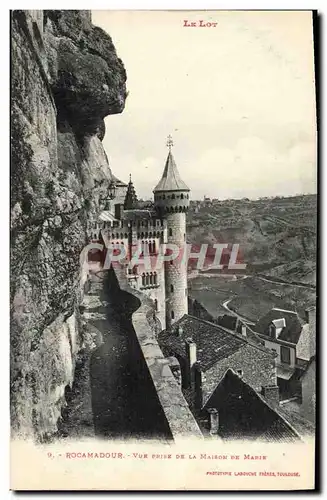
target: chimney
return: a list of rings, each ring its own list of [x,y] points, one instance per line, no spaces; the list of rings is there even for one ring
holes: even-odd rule
[[[194,366],[197,361],[197,355],[196,344],[191,338],[187,338],[185,341],[185,345],[187,362],[186,370],[187,374],[187,382],[186,387],[189,387],[194,385]]]
[[[278,406],[279,406],[279,389],[278,385],[272,385],[270,386],[266,386],[262,387],[262,394],[267,403],[274,408]]]
[[[196,362],[194,366],[194,403],[195,409],[200,410],[201,410],[203,404],[202,385],[202,373],[201,369],[200,362]]]
[[[209,429],[210,435],[214,436],[218,434],[219,430],[219,414],[217,409],[213,408],[208,408],[207,410],[209,414]]]
[[[307,308],[305,312],[306,316],[306,321],[309,325],[309,342],[310,358],[316,354],[316,307],[314,306],[310,306],[312,307]]]

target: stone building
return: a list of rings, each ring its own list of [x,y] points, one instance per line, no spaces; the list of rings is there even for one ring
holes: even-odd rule
[[[315,307],[309,307],[306,312],[306,322],[302,321],[296,311],[291,311],[278,308],[273,308],[259,320],[253,328],[266,347],[276,352],[277,379],[280,390],[281,399],[287,399],[291,397],[297,396],[301,398],[302,386],[301,380],[303,375],[307,368],[310,361],[315,354],[316,322],[316,311]]]
[[[279,413],[277,409],[268,404],[266,400],[237,374],[229,368],[210,396],[203,408],[203,412],[204,419],[202,425],[202,433],[208,432],[212,437],[228,440],[233,439],[247,439],[265,441],[299,442],[301,438],[296,429]]]
[[[203,408],[228,369],[232,369],[237,374],[258,393],[262,395],[273,407],[279,404],[278,389],[276,382],[275,354],[264,346],[255,344],[244,338],[218,325],[186,314],[170,328],[160,333],[158,337],[159,344],[165,356],[169,357],[174,356],[180,362],[181,372],[182,388],[191,408],[197,413]]]
[[[123,267],[129,284],[132,288],[142,291],[153,300],[156,319],[158,323],[157,332],[170,326],[188,312],[187,269],[187,259],[183,259],[186,240],[186,213],[189,207],[189,189],[180,176],[171,149],[173,143],[169,135],[167,143],[169,150],[162,177],[154,189],[154,203],[144,207],[140,208],[133,183],[130,177],[128,185],[118,179],[114,178],[108,192],[108,198],[104,200],[104,208],[98,220],[91,222],[89,233],[91,240],[95,242],[101,241],[107,250],[114,254],[124,249],[125,259],[120,259],[120,263],[116,267]],[[163,257],[174,253],[172,246],[177,249],[176,256],[169,261],[164,261]],[[140,257],[135,260],[134,255]]]

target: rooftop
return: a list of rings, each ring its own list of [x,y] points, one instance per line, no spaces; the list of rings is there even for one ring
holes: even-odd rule
[[[246,383],[232,370],[228,369],[223,377],[209,398],[204,407],[205,409],[214,408],[219,411],[220,430],[219,435],[224,438],[240,438],[249,437],[262,440],[277,441],[290,441],[299,440],[300,436],[287,420],[268,404],[251,386]]]
[[[253,328],[255,332],[265,336],[269,337],[269,327],[274,320],[285,319],[285,325],[281,332],[278,336],[278,340],[281,340],[295,344],[297,344],[299,340],[304,322],[300,319],[296,311],[290,311],[277,308],[272,308],[269,312],[259,319]]]
[[[262,346],[256,346],[244,339],[220,326],[205,320],[200,319],[190,315],[186,314],[172,326],[174,331],[163,330],[158,337],[159,344],[163,349],[170,350],[179,356],[186,357],[185,340],[190,338],[197,344],[197,358],[201,365],[201,369],[205,371],[221,360],[227,358],[239,350],[246,345],[250,345],[257,349],[266,351],[269,355],[275,355]]]
[[[166,162],[164,171],[161,179],[155,188],[153,192],[164,191],[190,191],[190,190],[181,178],[179,173],[173,156],[170,150],[169,151]]]

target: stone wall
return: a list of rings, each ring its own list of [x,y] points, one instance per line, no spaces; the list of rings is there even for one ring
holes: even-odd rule
[[[63,402],[63,388],[73,380],[76,355],[83,343],[78,306],[82,299],[84,277],[79,265],[79,254],[87,241],[86,226],[88,218],[97,217],[100,199],[106,194],[112,175],[101,141],[105,132],[103,119],[107,114],[119,113],[123,110],[126,95],[124,67],[117,55],[110,37],[102,30],[92,25],[90,11],[20,11],[12,12],[12,22],[11,183],[11,404],[13,432],[25,436],[32,436],[41,439],[56,432],[56,421]]]
[[[146,371],[149,375],[158,400],[163,411],[163,415],[169,427],[172,437],[175,442],[183,441],[183,439],[188,438],[202,439],[203,437],[196,421],[182,393],[180,385],[172,373],[169,365],[169,361],[164,356],[160,348],[156,338],[156,326],[153,320],[153,303],[148,297],[136,290],[129,288],[124,272],[117,275],[120,288],[133,296],[134,300],[138,300],[140,305],[135,310],[132,315],[132,322],[138,345],[140,349],[139,353],[145,364]]]
[[[167,242],[178,246],[181,249],[179,258],[166,263],[166,328],[170,328],[170,326],[188,312],[187,276],[187,260],[183,261],[182,254],[186,240],[185,238],[186,230],[186,218],[185,213],[177,213],[171,214],[170,213],[166,214],[168,231]]]

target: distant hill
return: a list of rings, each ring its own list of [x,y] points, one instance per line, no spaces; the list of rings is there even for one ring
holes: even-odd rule
[[[242,262],[246,263],[245,276],[226,277],[226,270],[215,272],[191,272],[189,276],[189,296],[203,306],[215,318],[229,310],[253,322],[257,321],[259,317],[273,307],[278,307],[295,310],[303,317],[306,308],[316,302],[316,243],[317,195],[304,195],[295,197],[252,200],[237,200],[192,202],[190,211],[187,217],[187,240],[195,248],[204,243],[211,245],[215,243],[238,243],[240,247],[239,254]]]
[[[283,198],[279,197],[255,200],[242,199],[236,200],[192,201],[187,218],[187,234],[188,242],[197,245],[204,243],[239,243],[243,260],[247,265],[247,270],[253,274],[260,273],[296,282],[315,283],[316,249],[317,195],[303,195]]]

